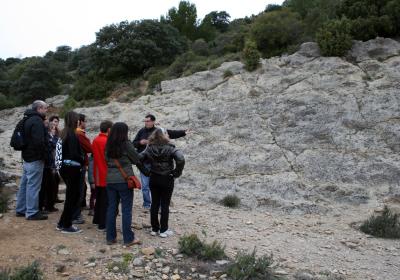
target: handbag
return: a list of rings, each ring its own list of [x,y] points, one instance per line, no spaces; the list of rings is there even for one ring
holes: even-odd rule
[[[117,159],[114,159],[114,161],[121,174],[126,181],[129,189],[141,189],[141,184],[139,180],[135,175],[129,176],[126,174],[122,167]]]

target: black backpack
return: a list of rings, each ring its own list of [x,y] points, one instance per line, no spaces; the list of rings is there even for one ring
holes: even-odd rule
[[[22,151],[25,147],[26,145],[24,137],[24,127],[25,121],[29,118],[25,116],[24,117],[24,118],[18,122],[13,132],[10,143],[10,146],[14,148],[14,150],[18,151]]]

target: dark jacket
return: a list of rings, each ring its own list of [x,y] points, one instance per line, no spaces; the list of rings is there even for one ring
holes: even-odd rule
[[[145,127],[139,130],[139,131],[132,142],[139,153],[145,150],[146,146],[147,145],[142,145],[140,144],[140,140],[146,139],[147,140],[151,134],[157,127],[147,128]],[[184,137],[186,134],[185,130],[167,130],[170,139],[174,139],[182,137]]]
[[[143,165],[139,158],[139,154],[136,151],[133,145],[128,141],[124,144],[126,149],[123,149],[123,153],[122,157],[118,159],[121,166],[127,175],[130,176],[134,175],[132,167],[132,164],[135,164],[142,173],[149,176],[149,172]],[[114,159],[108,158],[106,150],[105,154],[105,158],[107,163],[107,184],[114,183],[122,183],[126,182],[114,161]]]
[[[175,178],[179,177],[182,173],[185,164],[185,160],[183,155],[181,151],[176,148],[173,144],[170,143],[166,144],[154,145],[152,144],[147,146],[147,148],[139,155],[143,160],[151,164],[151,174],[166,175],[170,175]],[[175,168],[174,165],[174,160],[175,162]]]
[[[44,116],[32,109],[29,109],[25,111],[24,117],[28,117],[24,124],[24,140],[26,145],[22,151],[22,156],[23,160],[27,162],[31,162],[39,160],[45,160],[47,153],[47,130],[44,125]]]
[[[85,154],[80,144],[78,137],[75,133],[70,133],[62,142],[62,156],[63,160],[72,160],[78,162],[82,165],[84,165]]]

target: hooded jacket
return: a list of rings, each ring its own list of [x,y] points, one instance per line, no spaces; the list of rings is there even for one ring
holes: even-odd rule
[[[24,117],[27,118],[24,124],[24,136],[26,147],[22,151],[22,156],[23,160],[27,162],[31,162],[39,160],[45,160],[47,153],[47,130],[44,125],[44,115],[43,115],[36,111],[31,109],[25,110]]]
[[[185,160],[183,155],[181,151],[177,149],[174,145],[170,143],[164,144],[152,144],[148,145],[146,149],[140,154],[141,159],[151,164],[151,174],[154,174],[167,176],[169,175],[178,178],[182,173],[185,164]],[[175,166],[173,165],[175,161]]]

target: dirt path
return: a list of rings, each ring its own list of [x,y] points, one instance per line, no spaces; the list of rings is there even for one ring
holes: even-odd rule
[[[177,234],[167,239],[149,236],[147,229],[136,229],[135,233],[143,242],[142,247],[151,247],[169,249],[176,249],[179,237],[186,233],[195,233],[209,241],[218,240],[225,244],[227,255],[232,256],[239,250],[251,251],[256,248],[258,254],[273,254],[280,270],[288,273],[289,280],[299,270],[306,270],[319,274],[330,273],[344,279],[375,279],[396,280],[400,279],[400,241],[378,239],[369,237],[353,228],[350,224],[365,219],[370,214],[371,204],[355,207],[344,207],[340,212],[330,215],[288,215],[262,210],[230,209],[213,203],[193,202],[178,194],[173,197],[174,206],[171,210],[170,225]],[[67,277],[83,276],[87,279],[115,279],[104,275],[107,264],[115,255],[131,252],[139,255],[138,248],[125,248],[120,244],[113,246],[105,246],[105,235],[95,230],[94,226],[90,223],[91,217],[85,216],[87,223],[82,226],[84,232],[76,235],[65,235],[56,231],[55,226],[60,213],[50,214],[48,221],[27,221],[23,218],[17,218],[12,211],[5,214],[0,220],[0,267],[14,267],[27,264],[36,259],[41,263],[47,279],[72,279]],[[138,228],[149,223],[147,214],[141,211],[139,193],[135,193],[134,223]],[[87,267],[91,259],[97,259],[95,267]],[[66,265],[63,273],[56,272],[57,268]],[[121,242],[121,234],[117,237]]]

